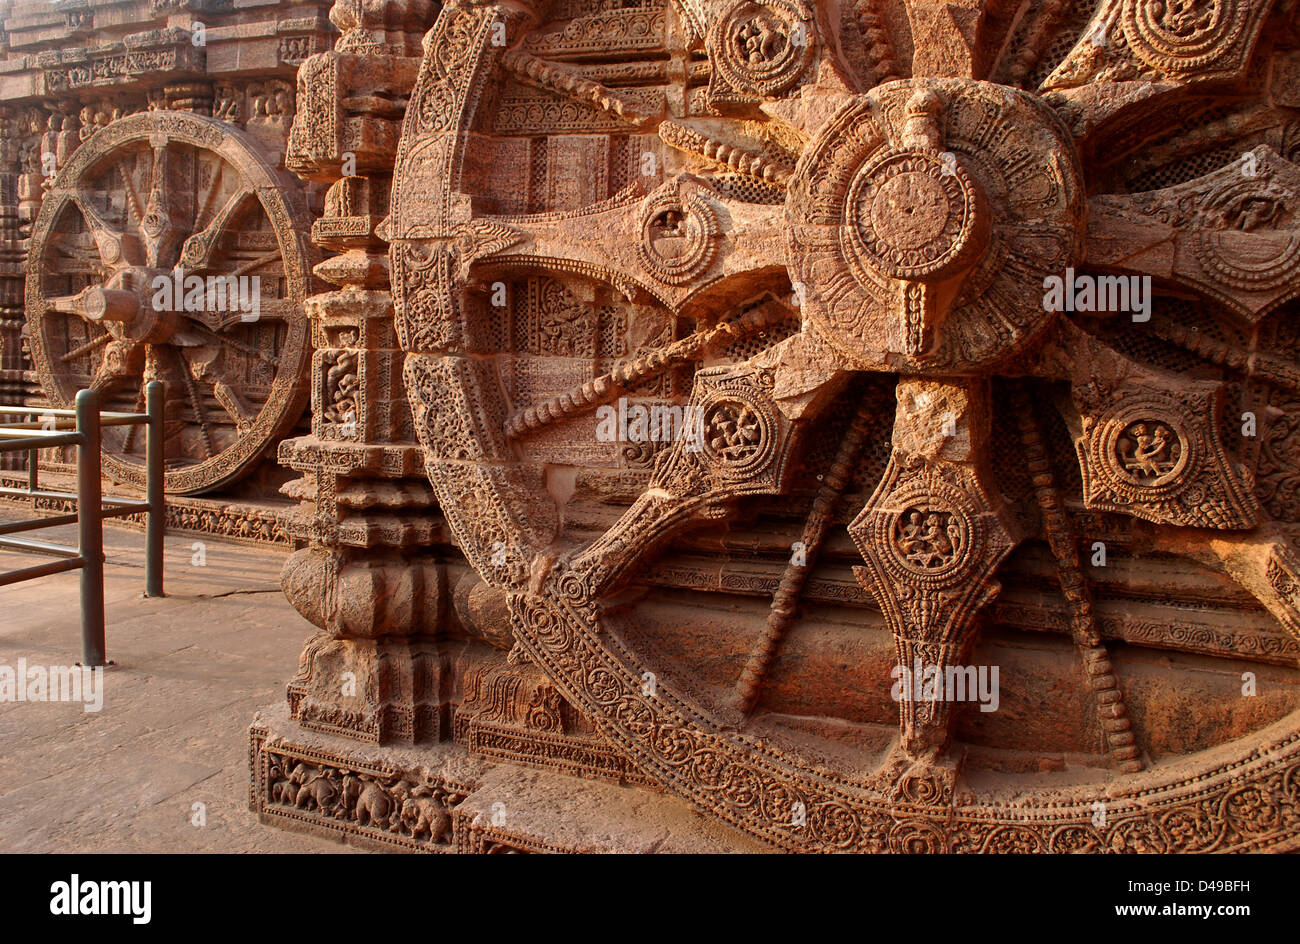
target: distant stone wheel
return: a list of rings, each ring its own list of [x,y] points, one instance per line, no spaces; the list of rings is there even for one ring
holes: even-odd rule
[[[293,182],[264,159],[252,138],[220,121],[189,113],[158,111],[124,117],[88,139],[61,170],[45,198],[33,232],[25,293],[31,355],[43,389],[55,407],[70,407],[79,388],[97,388],[105,410],[142,409],[144,384],[156,378],[167,386],[166,491],[179,494],[201,493],[231,482],[249,470],[266,448],[290,429],[306,404],[305,372],[310,358],[310,331],[302,305],[310,276],[307,211]],[[104,468],[113,479],[143,485],[145,436],[135,427],[111,427],[104,432]]]

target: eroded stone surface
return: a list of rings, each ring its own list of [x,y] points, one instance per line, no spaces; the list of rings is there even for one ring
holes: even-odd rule
[[[543,851],[598,848],[576,832],[553,841],[474,828],[473,784],[440,766],[454,754],[494,783],[493,764],[521,765],[678,795],[718,828],[789,851],[1133,851],[1291,849],[1298,839],[1300,595],[1296,461],[1300,107],[1295,10],[1263,0],[1012,4],[719,0],[521,3],[338,0],[329,12],[339,36],[302,61],[283,165],[324,192],[310,235],[322,258],[302,306],[311,323],[311,430],[279,444],[296,510],[283,524],[297,548],[282,573],[286,596],[319,630],[305,645],[284,718],[254,727],[255,806],[266,819],[407,848]],[[141,253],[69,301],[28,300],[33,324],[47,307],[122,326],[104,355],[182,339],[172,326],[138,323],[133,277],[163,264],[167,240],[141,228]],[[901,696],[913,671],[965,672],[987,698]],[[92,264],[110,269],[113,229],[91,221]],[[546,806],[549,786],[519,783],[531,806]],[[191,376],[220,382],[219,357]]]
[[[369,181],[392,280],[393,346],[403,351],[410,428],[450,540],[473,568],[457,580],[435,670],[374,670],[375,694],[357,698],[357,737],[386,712],[420,712],[419,685],[447,691],[449,724],[428,735],[465,744],[472,755],[584,772],[678,793],[714,819],[786,850],[1118,851],[1289,848],[1296,840],[1296,508],[1285,468],[1295,384],[1294,273],[1284,264],[1294,233],[1294,102],[1245,81],[1247,63],[1289,63],[1290,27],[1264,3],[1158,5],[1127,0],[1108,13],[1030,2],[1009,19],[972,4],[845,5],[694,1],[615,8],[577,1],[555,7],[452,3],[416,16],[425,32],[399,144]],[[897,669],[999,673],[999,705],[897,695]],[[323,442],[288,447],[297,467],[314,470],[313,546],[355,516],[332,503],[342,449]],[[305,652],[299,721],[319,727],[331,652],[370,646],[330,611],[317,621],[334,638]],[[1242,673],[1271,662],[1272,702],[1241,694]],[[355,564],[337,563],[308,587],[356,586]],[[1192,677],[1182,661],[1146,668],[1157,651],[1198,659],[1211,675]],[[373,597],[399,634],[409,622],[378,588]],[[1214,724],[1162,727],[1171,712]],[[302,166],[329,166],[326,147]]]

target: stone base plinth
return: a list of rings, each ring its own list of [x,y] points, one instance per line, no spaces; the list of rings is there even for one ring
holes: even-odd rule
[[[599,852],[622,853],[715,853],[768,851],[764,847],[706,820],[681,801],[642,786],[625,786],[473,757],[452,741],[422,746],[380,746],[299,728],[289,717],[286,705],[278,704],[259,712],[250,728],[250,807],[264,824],[331,837],[345,843],[377,850],[440,853]]]

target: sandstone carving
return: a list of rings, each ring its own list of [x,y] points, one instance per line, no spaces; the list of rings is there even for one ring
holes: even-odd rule
[[[314,627],[283,705],[263,712],[250,729],[251,806],[265,821],[383,848],[490,853],[632,848],[639,802],[677,804],[704,814],[686,846],[807,852],[1226,852],[1300,849],[1300,481],[1296,471],[1300,399],[1300,29],[1293,6],[1260,0],[949,3],[826,0],[336,0],[320,29],[279,27],[265,55],[298,68],[296,87],[276,72],[203,78],[195,52],[166,31],[41,67],[54,107],[6,109],[15,186],[4,233],[29,226],[26,316],[32,365],[52,400],[92,382],[128,403],[145,379],[166,379],[177,409],[169,475],[173,492],[221,487],[275,443],[296,509],[277,523],[286,596]],[[275,279],[256,321],[152,306],[143,286],[177,268]],[[147,68],[188,78],[151,87],[152,109],[122,115],[93,89]],[[547,789],[600,800],[602,812],[547,816]],[[130,479],[136,442],[110,442],[113,475]],[[45,152],[61,167],[50,182],[38,174]],[[293,426],[308,396],[311,428]]]
[[[1300,622],[1293,436],[1297,389],[1295,218],[1298,211],[1294,15],[1264,2],[1023,4],[1010,16],[970,5],[697,0],[563,4],[388,3],[383,41],[356,45],[367,11],[301,73],[329,77],[294,124],[294,168],[355,196],[316,224],[326,279],[364,291],[309,301],[319,342],[313,437],[284,444],[281,458],[306,474],[286,592],[323,631],[306,649],[290,708],[310,738],[272,713],[253,726],[254,770],[285,770],[275,750],[331,751],[320,736],[375,740],[425,764],[465,764],[449,823],[458,851],[560,851],[577,846],[484,817],[480,803],[495,763],[577,773],[661,789],[751,839],[790,851],[1130,852],[1283,850],[1298,844]],[[410,794],[380,810],[387,842],[433,850],[447,826]],[[410,405],[401,422],[342,437],[339,417],[395,395],[364,378],[375,357]],[[343,114],[370,148],[357,179],[336,170]],[[1001,704],[975,704],[942,685],[995,669]],[[372,601],[376,620],[357,620],[355,607],[316,603],[318,588],[350,586]],[[300,817],[267,773],[253,795],[264,818]],[[1153,672],[1147,651],[1210,657],[1212,684],[1176,660]],[[328,691],[343,664],[358,670],[367,690],[347,700]],[[345,807],[321,813],[321,829],[353,828]],[[345,778],[352,762],[317,755],[323,776]],[[447,712],[450,724],[391,725],[424,712]],[[1241,684],[1269,671],[1265,701]],[[420,541],[412,514],[437,522]],[[420,599],[439,619],[409,616]]]
[[[216,120],[181,112],[155,111],[119,119],[82,143],[46,192],[27,253],[33,271],[27,286],[28,336],[34,365],[54,405],[68,408],[79,388],[94,387],[107,397],[124,397],[138,409],[144,384],[157,378],[167,381],[172,423],[167,488],[180,494],[208,490],[232,479],[295,422],[303,404],[301,379],[310,352],[306,320],[302,316],[310,260],[302,233],[307,212],[243,133]],[[106,465],[117,478],[143,485],[143,443],[127,431],[109,445]],[[238,281],[248,272],[258,272],[256,284]]]
[[[216,531],[249,537],[250,523],[227,506],[231,498],[252,500],[261,515],[274,517],[275,447],[303,417],[312,344],[303,302],[312,291],[318,251],[308,239],[313,196],[284,166],[287,139],[296,111],[293,76],[301,59],[327,46],[326,2],[297,3],[289,12],[194,0],[61,3],[15,0],[0,5],[0,52],[5,68],[0,94],[6,153],[0,156],[3,260],[0,264],[0,335],[6,399],[68,408],[77,389],[94,385],[110,410],[138,411],[147,381],[163,381],[169,417],[165,452],[167,492],[174,496],[219,493],[199,505]],[[125,427],[104,436],[105,473],[115,483],[143,487],[143,437]],[[50,450],[40,461],[55,474],[66,470],[66,456]]]

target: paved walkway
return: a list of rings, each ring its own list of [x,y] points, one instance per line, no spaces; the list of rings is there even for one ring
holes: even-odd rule
[[[105,670],[103,709],[95,714],[74,703],[0,702],[0,852],[353,852],[333,842],[262,826],[248,810],[247,727],[256,710],[283,698],[285,685],[296,669],[298,652],[312,627],[291,608],[278,587],[284,553],[204,539],[205,566],[197,566],[195,536],[169,535],[165,546],[165,599],[143,599],[143,533],[109,525],[105,528],[107,654],[117,664]],[[0,588],[0,666],[72,665],[80,659],[79,575],[76,571]],[[49,560],[0,550],[0,570],[7,571]],[[37,539],[75,544],[74,527],[31,533]],[[17,505],[0,506],[0,521],[27,516]]]

